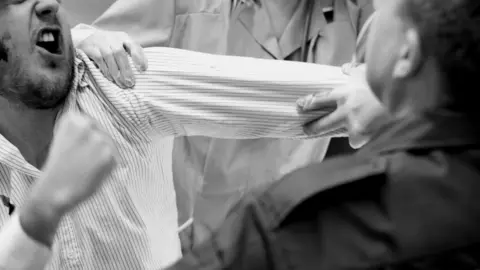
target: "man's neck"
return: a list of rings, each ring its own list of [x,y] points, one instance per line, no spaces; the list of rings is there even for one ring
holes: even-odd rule
[[[55,120],[58,110],[34,110],[26,108],[20,105],[16,105],[12,104],[5,99],[0,98],[0,134],[4,136],[10,143],[17,147],[27,162],[38,168],[42,167],[46,158],[53,135],[53,131]]]
[[[426,62],[423,67],[415,77],[405,82],[400,86],[400,90],[394,91],[393,98],[390,98],[390,108],[395,108],[393,112],[396,118],[402,118],[408,115],[417,115],[447,107],[449,102],[446,86],[443,75],[439,73],[432,62]]]

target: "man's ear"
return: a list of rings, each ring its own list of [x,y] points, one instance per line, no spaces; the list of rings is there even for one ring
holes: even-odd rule
[[[403,78],[408,77],[413,75],[421,68],[422,62],[422,53],[419,33],[416,29],[410,28],[406,30],[404,42],[400,48],[398,54],[398,58],[397,62],[394,67],[393,72],[393,78]]]

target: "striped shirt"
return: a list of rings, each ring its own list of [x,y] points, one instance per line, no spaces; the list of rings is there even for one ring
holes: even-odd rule
[[[339,68],[312,64],[212,55],[169,48],[150,48],[145,50],[149,63],[149,71],[136,75],[136,85],[133,89],[121,89],[103,77],[91,61],[81,51],[77,54],[73,87],[61,113],[68,111],[80,111],[92,117],[115,141],[120,153],[119,165],[99,192],[63,219],[57,234],[47,269],[74,269],[111,270],[159,269],[172,263],[181,257],[178,229],[175,196],[171,173],[173,136],[198,135],[225,138],[305,138],[301,124],[328,113],[328,109],[307,115],[298,114],[295,102],[298,97],[317,92],[328,94],[333,88],[345,82],[346,78]],[[0,135],[0,194],[9,197],[15,206],[21,206],[28,194],[29,188],[41,172],[26,162],[17,149]],[[9,219],[8,209],[1,207],[0,212],[0,227]]]

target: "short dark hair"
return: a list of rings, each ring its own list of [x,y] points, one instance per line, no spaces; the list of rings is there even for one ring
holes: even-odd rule
[[[404,5],[404,11],[406,16],[420,32],[422,51],[427,57],[433,57],[438,65],[438,67],[444,78],[454,102],[456,106],[466,106],[470,109],[475,109],[476,101],[471,93],[475,91],[474,85],[479,83],[480,75],[480,0],[405,0]]]

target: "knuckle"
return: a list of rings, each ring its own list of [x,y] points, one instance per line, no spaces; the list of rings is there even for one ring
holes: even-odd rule
[[[69,113],[60,118],[60,124],[62,125],[66,125],[70,124],[75,123],[75,117],[76,117],[75,113]]]
[[[128,60],[127,54],[124,48],[120,48],[114,47],[116,48],[112,48],[112,53],[117,60],[117,61],[124,62]]]
[[[99,131],[94,129],[92,129],[90,133],[90,141],[94,149],[101,149],[105,143],[104,135]]]
[[[101,158],[103,159],[107,159],[113,155],[113,151],[110,145],[104,142],[103,143],[99,145],[99,149],[98,150]]]
[[[83,116],[79,116],[77,122],[78,120],[78,124],[79,128],[80,128],[86,131],[90,131],[93,127],[93,122],[89,119],[88,118]]]
[[[109,144],[105,143],[99,148],[98,152],[98,156],[100,160],[101,163],[106,164],[110,164],[114,162],[114,153],[113,146]]]
[[[125,49],[121,46],[116,46],[111,48],[112,52],[115,56],[123,56],[125,52]]]
[[[69,123],[72,128],[76,128],[82,130],[84,130],[88,128],[89,124],[90,123],[88,119],[80,114],[75,113],[71,113],[67,118],[68,123]]]

